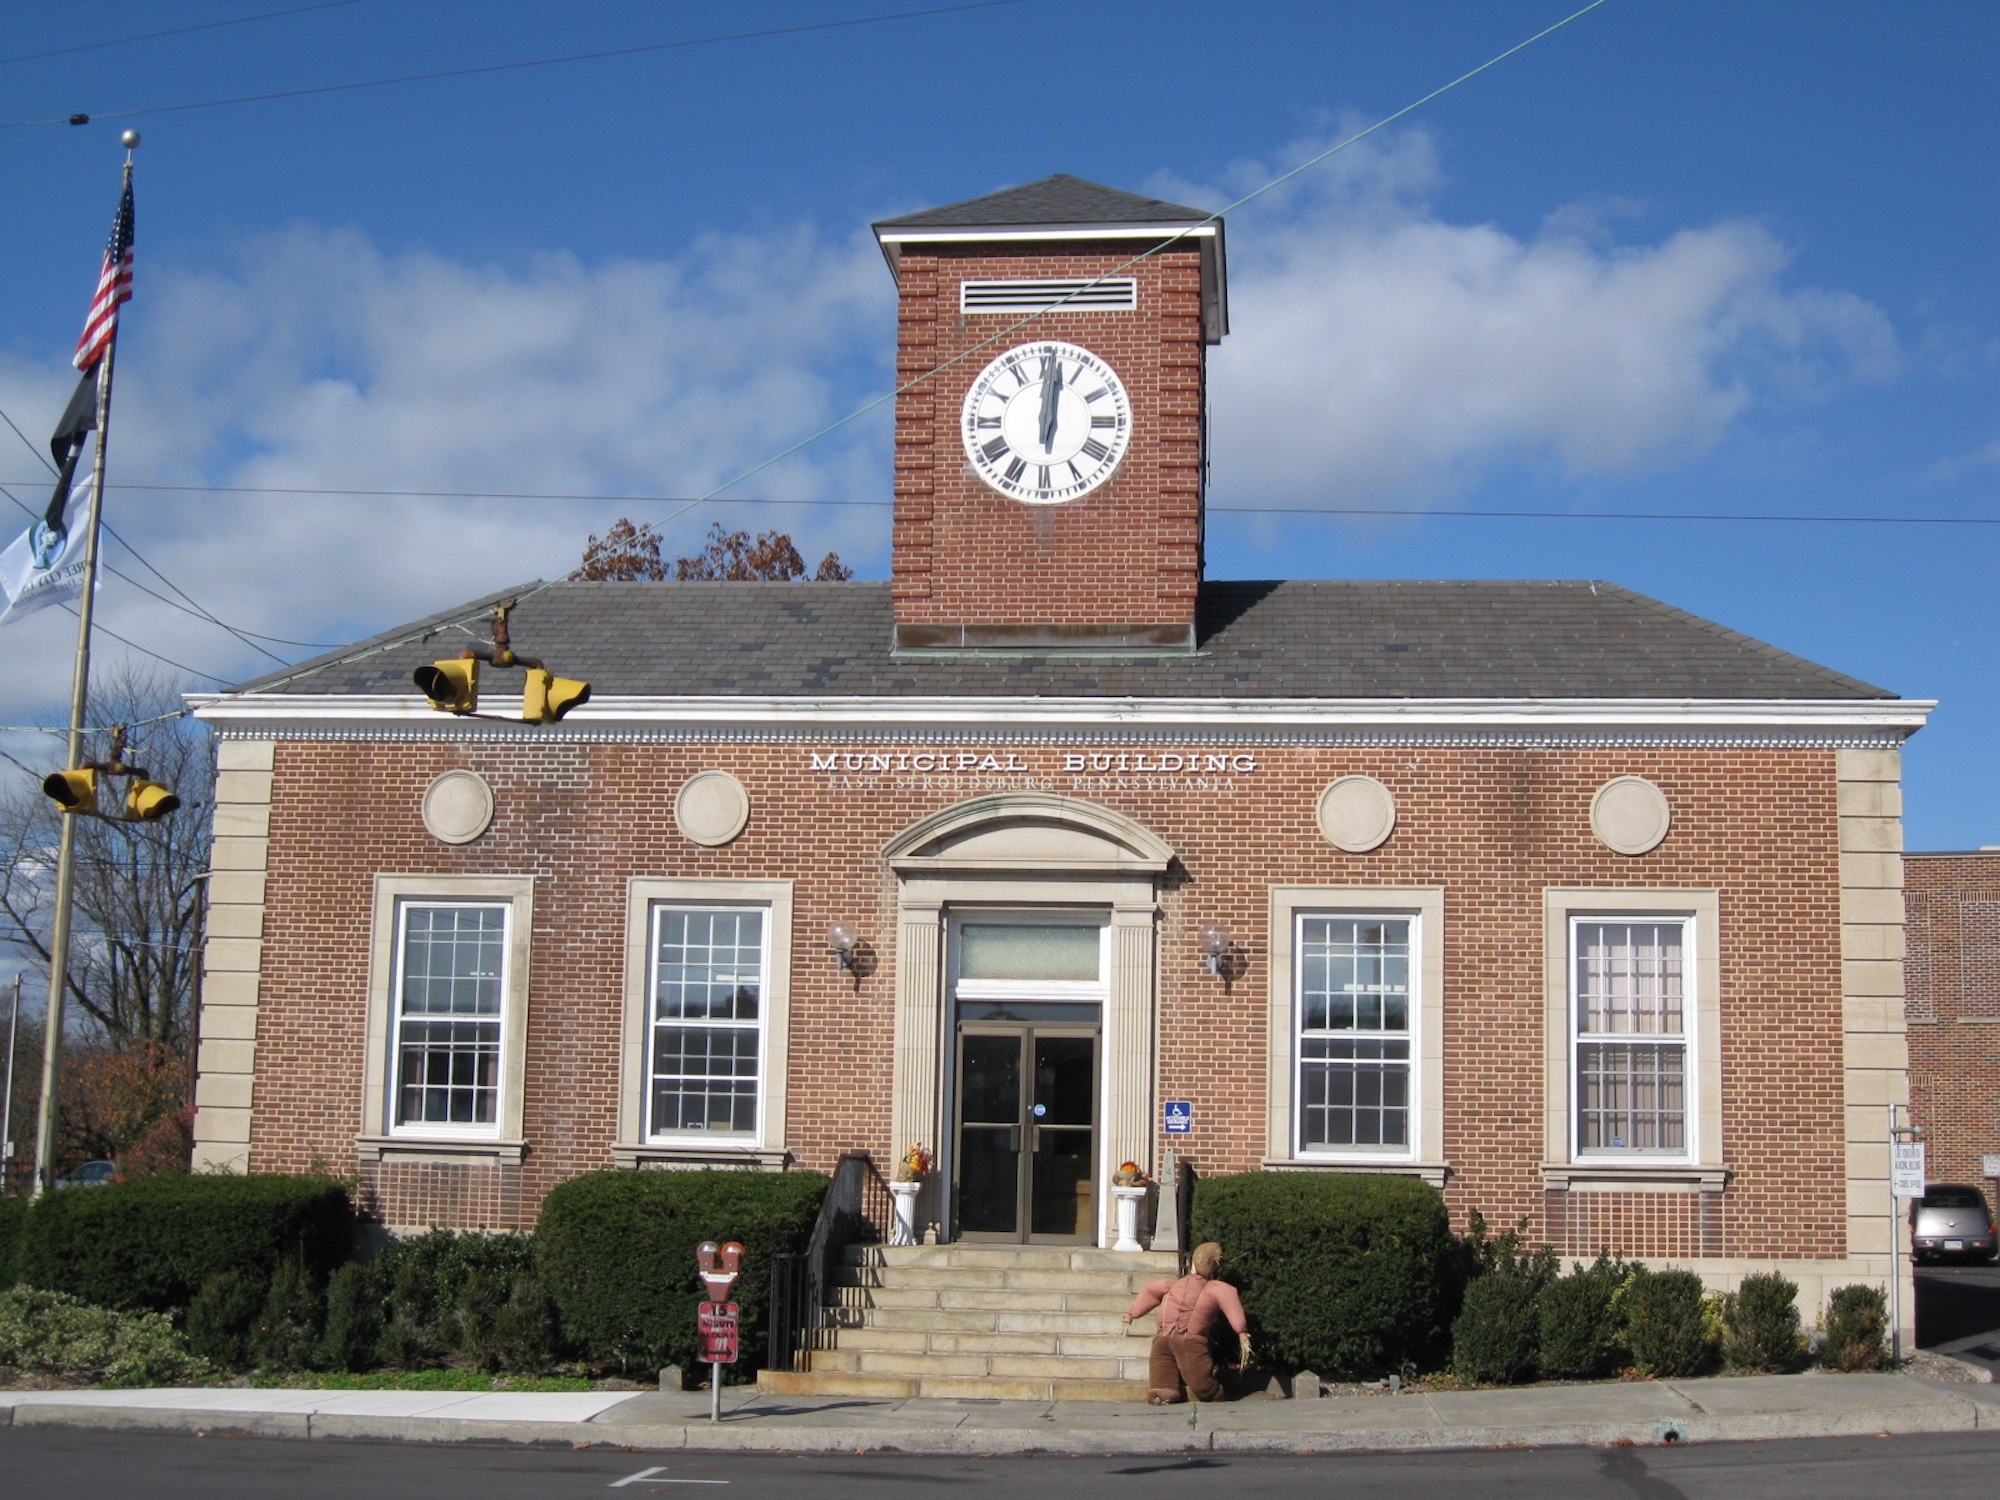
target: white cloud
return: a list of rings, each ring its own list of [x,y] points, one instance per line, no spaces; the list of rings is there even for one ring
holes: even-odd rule
[[[1787,248],[1762,226],[1739,220],[1680,230],[1653,244],[1616,243],[1612,221],[1633,218],[1633,205],[1615,202],[1561,207],[1528,239],[1491,225],[1447,224],[1429,205],[1440,175],[1421,133],[1354,148],[1231,220],[1233,333],[1213,358],[1214,480],[1218,493],[1273,504],[1371,503],[1420,509],[1508,464],[1552,465],[1563,477],[1614,476],[1663,467],[1709,448],[1761,401],[1817,399],[1851,381],[1886,378],[1898,364],[1895,334],[1879,309],[1847,293],[1786,286]],[[1251,165],[1227,174],[1237,188],[1271,174]],[[1178,185],[1209,204],[1229,194]]]
[[[249,495],[112,491],[110,522],[216,615],[256,631],[325,640],[368,631],[529,577],[561,575],[576,564],[586,534],[621,514],[661,516],[664,506],[284,495],[283,489],[382,489],[634,495],[697,495],[852,409],[886,381],[894,292],[873,242],[796,233],[703,241],[672,260],[591,265],[565,253],[502,269],[423,254],[388,256],[352,232],[299,228],[246,244],[230,264],[198,274],[152,270],[127,316],[111,449],[113,482],[267,487]],[[755,477],[740,494],[808,501],[887,497],[888,443],[884,412]],[[791,530],[803,546],[869,561],[887,539],[886,511],[704,506],[667,530],[666,551],[693,550],[710,521]],[[167,655],[228,677],[261,670],[269,660],[113,579],[103,594],[102,619]],[[28,683],[13,679],[0,723],[65,698],[71,619],[54,611],[7,628],[0,647],[33,657]],[[0,362],[0,402],[31,437],[50,429],[75,376],[63,367]],[[115,544],[108,560],[158,588]],[[47,499],[40,482],[17,493],[37,510]],[[34,472],[18,445],[4,472]]]

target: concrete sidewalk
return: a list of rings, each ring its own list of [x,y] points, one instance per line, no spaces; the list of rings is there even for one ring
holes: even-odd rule
[[[1664,1443],[2000,1429],[2000,1386],[1935,1382],[1902,1374],[1810,1375],[1526,1387],[1474,1392],[1373,1394],[1313,1400],[1252,1400],[1202,1407],[919,1399],[793,1398],[725,1391],[722,1422],[710,1425],[705,1393],[457,1393],[180,1388],[130,1391],[0,1392],[0,1425],[457,1442],[532,1442],[654,1450],[841,1452],[1157,1454],[1224,1450],[1305,1452]]]

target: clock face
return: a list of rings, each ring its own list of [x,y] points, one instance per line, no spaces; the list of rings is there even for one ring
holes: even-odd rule
[[[1056,504],[1076,499],[1104,483],[1115,471],[1130,441],[1131,415],[1128,394],[1110,367],[1091,352],[1072,344],[1051,341],[1023,344],[997,357],[976,378],[966,396],[962,414],[962,434],[968,459],[978,475],[999,492],[1031,504]]]

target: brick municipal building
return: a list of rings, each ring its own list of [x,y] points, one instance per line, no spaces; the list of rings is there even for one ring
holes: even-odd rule
[[[1579,1257],[1604,1249],[1699,1270],[1716,1287],[1773,1266],[1797,1280],[1809,1319],[1832,1286],[1889,1277],[1888,1105],[1906,1103],[1899,747],[1930,709],[1607,582],[1219,581],[1205,578],[1206,354],[1228,329],[1224,226],[1198,211],[1062,176],[874,226],[899,292],[892,571],[888,583],[525,583],[199,707],[222,740],[196,1127],[200,1167],[356,1172],[390,1227],[529,1227],[552,1185],[597,1168],[822,1169],[858,1149],[884,1169],[912,1142],[936,1154],[916,1214],[944,1246],[1080,1266],[1113,1242],[1111,1175],[1127,1159],[1158,1175],[1170,1149],[1204,1175],[1248,1171],[1401,1173],[1436,1185],[1461,1225],[1474,1210]],[[430,708],[411,673],[485,633],[482,611],[514,599],[512,644],[593,690],[561,723],[519,723],[520,672],[484,669],[480,718]],[[908,1379],[946,1356],[904,1353]]]

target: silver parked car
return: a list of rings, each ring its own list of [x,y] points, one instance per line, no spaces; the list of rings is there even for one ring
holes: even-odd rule
[[[1996,1249],[1996,1225],[1981,1190],[1973,1186],[1928,1184],[1923,1197],[1912,1204],[1911,1217],[1914,1256],[1919,1262],[1951,1256],[1983,1261],[1993,1259]]]

